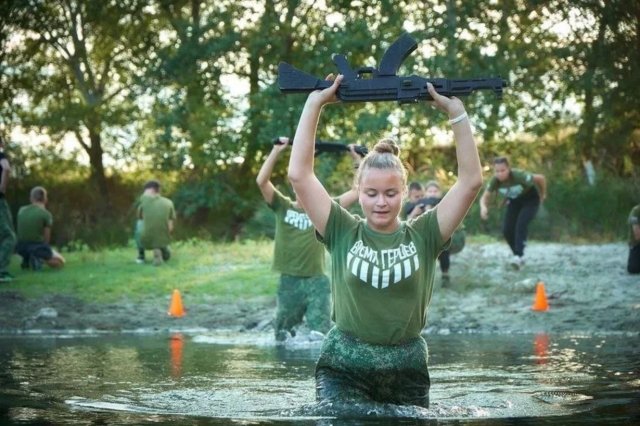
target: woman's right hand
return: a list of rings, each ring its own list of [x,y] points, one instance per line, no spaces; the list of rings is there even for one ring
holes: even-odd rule
[[[278,153],[279,153],[287,148],[290,144],[290,139],[287,137],[281,136],[278,138],[280,143],[277,143],[273,144],[273,146],[272,150]]]
[[[329,87],[321,90],[316,90],[310,93],[308,98],[308,102],[311,102],[321,107],[327,104],[339,102],[339,100],[336,95],[337,90],[343,78],[343,74],[339,74],[336,78],[332,73],[326,77],[326,80],[333,80],[333,84]]]

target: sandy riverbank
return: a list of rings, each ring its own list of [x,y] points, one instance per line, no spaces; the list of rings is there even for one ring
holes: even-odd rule
[[[527,263],[521,271],[513,270],[507,263],[509,252],[505,243],[497,242],[485,244],[468,244],[462,252],[452,257],[451,283],[443,288],[438,272],[425,333],[575,333],[580,334],[621,333],[638,334],[640,330],[640,277],[627,274],[625,269],[627,250],[625,243],[580,245],[552,243],[531,243],[527,250]],[[28,299],[16,292],[0,289],[0,328],[4,333],[23,332],[30,333],[73,330],[78,331],[94,330],[108,332],[133,331],[162,332],[172,329],[226,329],[238,331],[269,331],[275,306],[275,298],[241,300],[231,303],[220,303],[213,300],[207,303],[191,304],[187,295],[182,296],[188,315],[178,319],[168,317],[169,296],[136,303],[125,300],[110,305],[85,302],[70,296],[51,294],[38,299]],[[532,311],[536,282],[544,282],[550,309],[546,312]]]

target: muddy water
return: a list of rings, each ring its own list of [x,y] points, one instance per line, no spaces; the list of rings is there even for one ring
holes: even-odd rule
[[[0,424],[165,424],[174,423],[198,425],[247,424],[369,425],[394,423],[399,424],[511,424],[516,421],[562,425],[566,424],[634,422],[640,420],[640,360],[638,335],[573,336],[569,335],[470,335],[426,336],[430,349],[431,405],[429,409],[385,405],[357,406],[317,405],[314,400],[313,365],[319,351],[319,342],[300,339],[283,346],[274,346],[270,334],[230,334],[219,332],[205,334],[76,336],[66,335],[0,337]]]

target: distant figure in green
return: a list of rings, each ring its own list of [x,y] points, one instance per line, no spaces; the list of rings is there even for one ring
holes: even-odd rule
[[[44,263],[53,268],[60,268],[64,266],[65,262],[64,257],[50,246],[51,232],[53,221],[53,215],[45,208],[48,201],[47,192],[45,188],[40,186],[35,186],[30,193],[30,204],[20,208],[17,215],[17,232],[18,242],[16,247],[16,251],[22,258],[21,269],[41,270]]]
[[[262,166],[256,179],[257,184],[269,208],[274,211],[276,218],[273,270],[281,273],[277,294],[277,309],[274,327],[276,341],[283,342],[290,336],[295,335],[294,327],[302,323],[304,316],[309,329],[323,333],[327,332],[331,326],[331,301],[330,282],[325,272],[325,248],[316,238],[314,228],[306,213],[299,203],[282,194],[271,182],[272,171],[282,151],[289,147],[289,137],[279,137],[281,144],[275,144]],[[354,189],[343,194],[338,198],[340,205],[346,208],[356,201],[357,193]],[[355,162],[361,161],[352,147],[350,152]]]
[[[13,226],[13,220],[11,212],[5,196],[7,190],[11,169],[9,161],[4,152],[4,139],[0,134],[0,282],[10,282],[14,277],[7,271],[16,242],[16,237]]]
[[[524,266],[524,251],[528,235],[528,226],[536,215],[539,207],[546,197],[546,180],[544,175],[531,173],[526,171],[510,167],[508,159],[504,157],[498,157],[493,160],[494,175],[490,180],[480,200],[480,214],[482,220],[488,220],[488,203],[492,192],[496,192],[504,197],[507,207],[503,223],[503,234],[513,253],[510,263],[516,270]]]
[[[628,219],[629,227],[629,252],[627,269],[630,274],[636,274],[640,273],[640,203],[632,209]]]
[[[170,243],[176,217],[173,202],[169,199],[160,195],[161,187],[160,183],[156,180],[150,180],[144,184],[144,191],[140,199],[140,204],[138,208],[138,218],[142,221],[140,233],[140,241],[141,247],[139,253],[139,258],[144,264],[145,258],[145,250],[153,250],[154,259],[153,264],[157,267],[170,259],[171,255],[170,251],[168,247]]]

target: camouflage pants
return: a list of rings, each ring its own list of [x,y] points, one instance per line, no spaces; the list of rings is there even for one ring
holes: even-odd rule
[[[13,221],[11,212],[5,198],[0,198],[0,272],[6,272],[13,254],[16,242],[16,237],[13,226]]]
[[[425,340],[420,336],[399,345],[380,345],[366,343],[341,331],[334,327],[325,337],[316,369],[316,397],[318,401],[344,402],[346,401],[391,403],[401,405],[416,405],[428,408],[430,381],[427,364],[428,352]]]
[[[311,329],[325,333],[331,328],[330,311],[330,282],[327,276],[323,275],[311,277],[301,277],[282,274],[277,292],[277,309],[275,323],[276,340],[284,340],[284,330],[294,334],[293,327],[303,322],[303,317],[306,317],[307,326]]]

